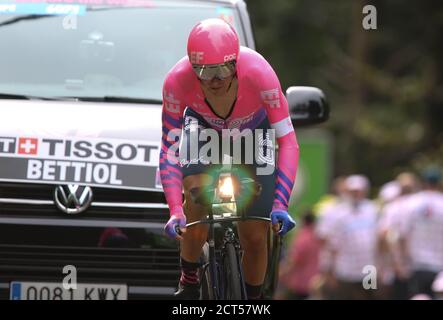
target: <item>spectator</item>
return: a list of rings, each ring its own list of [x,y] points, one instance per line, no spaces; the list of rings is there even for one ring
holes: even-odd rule
[[[424,184],[424,190],[412,196],[408,204],[408,209],[405,218],[405,223],[401,231],[401,237],[405,239],[411,264],[412,272],[410,283],[410,296],[415,296],[418,294],[424,294],[434,297],[434,293],[431,287],[433,282],[439,272],[443,271],[443,195],[440,190],[441,172],[437,167],[428,168],[422,173],[422,177]]]
[[[434,294],[434,298],[437,300],[443,300],[443,271],[441,271],[437,276],[433,283],[432,284],[432,290]]]
[[[320,274],[318,278],[319,291],[319,295],[326,299],[333,299],[335,295],[334,291],[336,286],[335,278],[333,278],[329,270],[331,270],[332,258],[331,247],[330,242],[333,231],[334,220],[337,215],[338,211],[333,209],[338,205],[346,198],[346,177],[342,176],[339,176],[334,179],[332,186],[332,194],[324,196],[314,208],[314,211],[318,217],[318,221],[316,225],[316,234],[320,242],[319,265]]]
[[[316,203],[313,209],[315,216],[321,217],[326,211],[327,213],[328,208],[340,202],[344,197],[346,193],[346,186],[345,182],[346,178],[345,176],[338,176],[333,180],[331,187],[331,193],[323,195],[320,200]]]
[[[389,256],[388,265],[386,272],[392,271],[392,279],[385,279],[391,290],[389,297],[398,300],[408,299],[408,283],[410,276],[410,267],[408,263],[407,252],[405,243],[400,237],[402,226],[405,222],[405,214],[408,210],[410,197],[418,190],[418,182],[415,175],[409,172],[405,172],[398,175],[395,180],[400,189],[400,196],[387,203],[384,205],[378,225],[379,245],[381,257],[386,252]]]
[[[282,279],[288,291],[287,296],[288,299],[308,299],[310,292],[310,287],[314,276],[318,274],[318,259],[320,247],[319,241],[315,235],[314,231],[315,225],[315,217],[313,213],[309,211],[303,215],[303,223],[301,228],[296,235],[290,248],[286,263],[284,265],[282,272]]]
[[[401,187],[399,182],[395,180],[384,184],[380,190],[379,195],[379,199],[381,202],[381,207],[385,206],[387,204],[392,202],[398,198],[401,194]]]
[[[377,298],[382,299],[388,299],[392,297],[393,285],[395,277],[394,269],[389,247],[386,238],[387,229],[385,225],[386,217],[385,211],[401,194],[401,188],[399,182],[394,180],[384,184],[380,190],[378,199],[380,204],[379,213],[378,241],[377,250],[377,273],[380,283],[377,293]]]
[[[363,288],[364,267],[369,266],[375,266],[376,240],[376,228],[377,210],[375,205],[371,201],[366,198],[369,190],[369,181],[365,176],[359,175],[351,175],[346,180],[346,187],[348,191],[348,197],[346,200],[334,207],[336,216],[332,230],[333,234],[331,240],[331,244],[333,252],[332,267],[330,271],[337,280],[337,299],[372,299],[372,290],[367,290]]]

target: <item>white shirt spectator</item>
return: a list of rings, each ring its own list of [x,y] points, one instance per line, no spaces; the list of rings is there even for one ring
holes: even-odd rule
[[[399,197],[391,202],[385,205],[383,209],[378,223],[378,227],[380,232],[387,232],[387,241],[392,243],[393,242],[397,242],[400,236],[401,231],[405,229],[406,225],[406,214],[410,207],[409,203],[412,195],[404,195]]]
[[[443,193],[436,191],[424,190],[410,197],[409,207],[402,230],[402,235],[407,240],[411,262],[413,270],[420,270],[438,272],[443,270]]]
[[[323,210],[319,213],[319,217],[316,226],[316,233],[319,238],[325,240],[329,239],[334,232],[333,228],[338,211],[334,208],[341,204],[341,201],[334,201],[333,203],[329,204],[323,208]]]
[[[379,195],[379,197],[382,201],[385,204],[389,203],[393,201],[399,197],[401,193],[401,188],[400,184],[396,181],[390,181],[382,186]]]
[[[315,232],[318,238],[323,241],[323,245],[320,250],[319,257],[319,269],[324,272],[326,272],[331,269],[332,265],[331,242],[331,238],[334,232],[334,228],[335,220],[339,211],[334,209],[340,204],[342,200],[338,198],[326,206],[319,212],[319,217],[316,226]]]
[[[333,234],[331,238],[331,244],[336,253],[334,269],[336,277],[340,280],[351,282],[360,282],[365,275],[363,272],[364,267],[368,265],[375,265],[375,261],[377,238],[377,208],[372,202],[366,199],[359,202],[357,206],[352,205],[349,201],[344,202],[336,206],[334,209],[337,215],[334,222],[333,230]]]
[[[405,229],[406,215],[409,207],[409,203],[411,195],[403,195],[388,203],[383,208],[378,223],[378,229],[379,235],[381,235],[389,247],[389,252],[383,256],[384,260],[383,259],[384,265],[380,268],[383,274],[381,274],[383,283],[388,284],[392,283],[395,275],[394,270],[394,261],[402,269],[404,275],[409,275],[410,271],[410,267],[401,246],[400,239],[402,231]]]

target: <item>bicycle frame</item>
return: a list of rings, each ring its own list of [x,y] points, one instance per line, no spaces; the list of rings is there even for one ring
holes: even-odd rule
[[[233,171],[229,170],[229,172],[219,172],[218,188],[209,187],[195,188],[190,190],[192,200],[208,208],[208,214],[207,218],[192,222],[187,224],[187,228],[198,224],[208,224],[208,247],[206,260],[202,269],[205,276],[208,276],[210,285],[211,295],[213,299],[223,299],[226,294],[223,284],[228,283],[235,288],[234,296],[239,296],[239,291],[241,291],[241,297],[247,299],[246,291],[241,264],[241,251],[240,242],[233,229],[227,226],[228,223],[249,220],[257,220],[271,222],[270,218],[251,216],[246,216],[245,208],[241,203],[244,195],[257,196],[261,193],[261,185],[252,179],[248,178],[239,179],[238,177],[232,176]],[[220,224],[223,228],[223,244],[221,247],[221,256],[223,264],[229,264],[228,269],[231,271],[229,275],[225,274],[224,266],[217,264],[215,234],[215,224]],[[228,183],[233,187],[228,195],[221,190],[226,186],[224,178],[228,177],[232,180]],[[276,269],[275,260],[267,263],[273,271]],[[237,276],[240,281],[240,289],[236,280]],[[279,254],[279,249],[278,252],[273,252],[273,259],[275,259],[275,253]],[[235,178],[235,183],[231,182]]]
[[[234,259],[237,265],[229,268],[235,268],[238,273],[240,284],[241,298],[247,299],[246,291],[241,264],[240,243],[233,229],[227,226],[228,223],[254,219],[270,222],[270,218],[256,217],[246,217],[244,210],[239,210],[235,207],[235,214],[231,212],[223,212],[230,204],[236,204],[236,200],[232,201],[232,197],[230,201],[214,202],[212,198],[209,208],[207,218],[187,224],[187,228],[197,224],[209,224],[208,235],[208,260],[203,267],[204,274],[207,275],[205,270],[209,269],[209,279],[211,294],[212,298],[217,299],[223,299],[226,295],[226,289],[222,286],[229,281],[226,277],[224,266],[218,264],[216,256],[215,224],[220,224],[223,228],[223,244],[221,248],[221,257],[223,262],[228,261],[232,259],[232,252],[230,257],[228,257],[228,247],[233,246],[230,250],[234,249]],[[195,199],[199,199],[200,203],[204,197],[204,192],[209,193],[216,192],[217,189],[210,190],[199,191]],[[221,205],[222,212],[214,216],[214,205]],[[240,288],[236,287],[237,297]]]
[[[213,216],[212,210],[209,211],[208,219],[200,220],[187,224],[187,228],[198,224],[209,224],[208,237],[208,260],[202,268],[204,272],[209,267],[210,282],[212,286],[211,289],[215,300],[223,299],[224,289],[221,284],[225,283],[224,282],[223,274],[219,274],[218,265],[216,257],[215,228],[215,224],[220,224],[224,226],[223,232],[224,236],[223,237],[222,254],[227,243],[231,243],[236,250],[237,255],[241,250],[239,241],[233,229],[224,225],[233,222],[252,220],[257,220],[270,222],[270,218],[256,217],[252,216],[248,217],[242,216],[241,217],[215,218]],[[240,274],[240,278],[243,298],[247,296],[245,287],[242,267],[239,264],[238,269]]]

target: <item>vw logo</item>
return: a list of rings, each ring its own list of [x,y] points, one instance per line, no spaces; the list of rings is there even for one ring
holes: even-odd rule
[[[54,198],[57,208],[64,212],[68,214],[78,214],[83,212],[88,209],[92,201],[93,196],[92,189],[87,186],[82,186],[76,185],[70,184],[72,185],[57,186],[54,193]]]

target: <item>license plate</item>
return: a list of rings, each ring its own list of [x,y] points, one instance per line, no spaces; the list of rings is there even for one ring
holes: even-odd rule
[[[13,300],[127,300],[127,285],[92,284],[77,284],[77,289],[65,289],[61,283],[29,282],[11,282],[10,287],[10,299]]]

